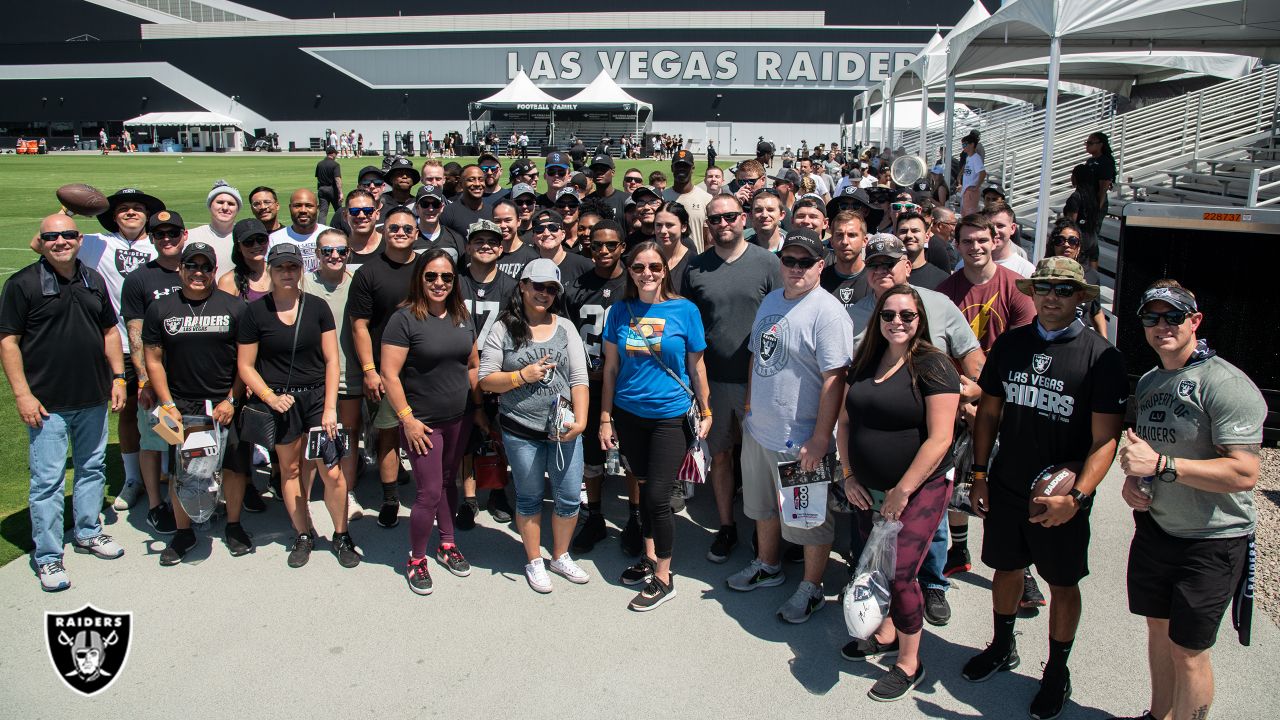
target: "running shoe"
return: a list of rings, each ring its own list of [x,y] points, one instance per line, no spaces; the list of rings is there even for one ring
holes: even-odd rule
[[[886,656],[898,655],[899,649],[899,642],[896,637],[891,643],[882,644],[872,636],[866,639],[855,639],[843,646],[840,654],[845,660],[854,661],[867,661]]]
[[[489,494],[486,508],[495,522],[502,524],[510,523],[512,520],[512,509],[503,490],[492,490]]]
[[[406,575],[411,591],[419,595],[430,595],[433,590],[433,584],[429,571],[427,558],[414,558],[410,556],[406,569]]]
[[[167,547],[162,552],[159,559],[161,566],[173,566],[179,564],[188,552],[193,549],[197,542],[196,535],[192,529],[176,530]]]
[[[127,479],[120,491],[113,502],[113,508],[119,512],[127,511],[138,499],[142,492],[144,486],[141,479]]]
[[[1052,720],[1060,715],[1072,692],[1069,669],[1064,667],[1060,670],[1045,672],[1040,683],[1040,688],[1030,704],[1029,715],[1033,720]]]
[[[629,603],[629,609],[638,612],[645,612],[655,609],[676,595],[676,591],[674,587],[674,575],[670,575],[670,583],[664,583],[655,576],[651,576],[641,591]]]
[[[310,532],[302,532],[297,535],[289,551],[287,562],[288,566],[292,568],[300,568],[307,564],[312,551],[314,547],[314,539]]]
[[[655,562],[647,557],[641,557],[639,561],[624,570],[620,577],[620,582],[625,585],[630,586],[638,585],[647,581],[656,571],[656,566]]]
[[[553,588],[550,577],[547,572],[543,558],[537,558],[525,565],[525,573],[527,581],[531,588],[538,593],[545,594],[552,592]]]
[[[242,505],[243,511],[251,513],[260,513],[265,512],[266,508],[265,502],[260,492],[251,478],[245,484],[245,491]]]
[[[930,624],[936,626],[944,626],[948,624],[951,618],[952,614],[946,595],[946,591],[941,588],[924,588],[924,618]]]
[[[727,561],[731,552],[738,542],[736,525],[722,525],[715,536],[707,554],[707,560],[719,564]]]
[[[588,582],[590,578],[589,574],[584,570],[572,559],[568,553],[564,553],[558,558],[551,561],[547,567],[550,571],[561,576],[575,584],[584,584]]]
[[[469,563],[455,545],[447,547],[439,547],[436,554],[437,561],[443,565],[452,574],[459,577],[465,577],[470,575],[471,571],[471,567]]]
[[[74,548],[77,553],[91,554],[104,559],[117,559],[125,553],[124,548],[117,543],[112,537],[106,534],[101,534],[84,540],[74,540]]]
[[[49,592],[55,592],[64,590],[70,587],[70,582],[61,559],[38,565],[37,571],[41,584],[42,590]]]
[[[678,481],[673,484],[670,501],[670,505],[673,513],[678,513],[684,510],[686,506],[686,500],[682,482]]]
[[[1046,601],[1040,589],[1036,580],[1029,570],[1024,570],[1024,589],[1020,603],[1020,607],[1026,609],[1031,609],[1046,606]]]
[[[644,551],[644,543],[639,518],[635,515],[631,515],[620,536],[620,545],[624,554],[630,557],[636,557],[642,555]]]
[[[584,520],[572,542],[572,549],[580,555],[591,551],[597,543],[607,538],[607,532],[603,515],[597,513],[585,516]]]
[[[455,516],[454,522],[457,529],[464,531],[474,529],[476,526],[475,518],[478,513],[478,506],[474,498],[467,498],[461,503]]]
[[[785,576],[781,568],[771,569],[757,558],[752,560],[748,566],[736,573],[726,578],[726,585],[731,589],[742,592],[747,592],[762,587],[770,587],[782,584],[785,580]]]
[[[173,513],[171,505],[167,502],[162,502],[155,507],[150,509],[147,514],[147,522],[154,532],[161,535],[171,535],[176,531],[176,527]]]
[[[250,553],[253,549],[253,545],[251,537],[238,523],[234,525],[228,523],[224,531],[224,541],[232,557],[238,557]]]
[[[968,681],[977,683],[987,681],[997,673],[1012,670],[1018,667],[1020,662],[1016,647],[1016,642],[1011,642],[1007,650],[1000,650],[989,644],[985,650],[972,658],[966,663],[962,671],[962,676]]]
[[[1113,716],[1106,719],[1109,720],[1157,720],[1149,711],[1145,711],[1141,716],[1127,716],[1123,717],[1117,716]]]
[[[806,580],[800,583],[791,597],[778,609],[777,614],[780,619],[792,624],[800,624],[806,622],[812,614],[822,608],[826,601],[820,586]]]
[[[969,571],[972,567],[970,555],[967,546],[957,546],[953,545],[949,550],[944,564],[943,577],[950,577],[956,574]]]
[[[353,568],[359,565],[362,558],[355,548],[354,543],[349,533],[339,533],[334,535],[331,551],[335,555],[341,567],[348,568]]]
[[[891,666],[887,673],[878,680],[868,692],[868,697],[878,702],[892,702],[902,699],[908,692],[919,684],[924,677],[925,671],[924,663],[920,662],[915,674],[908,676],[901,668],[896,665]]]
[[[396,499],[392,499],[383,502],[378,514],[378,523],[381,527],[388,528],[392,528],[398,525],[399,520],[400,502]]]
[[[347,496],[347,508],[349,521],[355,521],[363,518],[365,514],[365,510],[355,496],[353,491],[348,491]]]

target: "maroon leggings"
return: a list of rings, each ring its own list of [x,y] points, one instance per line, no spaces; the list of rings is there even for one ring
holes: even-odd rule
[[[411,510],[410,523],[411,554],[416,558],[424,557],[433,525],[438,526],[441,544],[454,544],[454,514],[457,508],[456,476],[473,421],[468,414],[455,420],[428,426],[433,430],[427,437],[434,446],[421,456],[414,451],[401,428],[401,442],[409,460],[417,488],[417,495]]]
[[[890,584],[891,600],[890,615],[898,632],[914,634],[923,628],[923,594],[917,580],[917,576],[950,499],[951,483],[943,474],[926,481],[909,499],[900,519],[903,525],[897,538],[895,575]],[[855,512],[855,520],[864,545],[870,534],[872,511]]]

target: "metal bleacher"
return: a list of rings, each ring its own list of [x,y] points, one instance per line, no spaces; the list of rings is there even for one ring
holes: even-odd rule
[[[553,145],[560,150],[567,150],[570,145],[569,138],[576,136],[582,140],[588,151],[593,152],[603,137],[607,135],[611,138],[610,153],[616,157],[620,155],[622,135],[634,135],[635,129],[634,123],[622,122],[557,122],[555,129],[555,142],[551,144],[545,123],[494,121],[487,124],[482,132],[495,132],[498,136],[498,152],[505,156],[509,153],[510,138],[513,132],[525,131],[529,138],[529,154],[541,155]]]

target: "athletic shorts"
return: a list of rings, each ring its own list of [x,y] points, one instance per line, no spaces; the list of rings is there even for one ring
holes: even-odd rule
[[[229,427],[222,457],[222,469],[248,476],[252,471],[252,444],[239,442],[240,408],[237,408]],[[206,415],[206,401],[173,397],[173,402],[179,412],[184,415]],[[225,397],[210,400],[207,404],[215,406],[223,400]],[[171,468],[177,468],[176,457],[171,457]],[[176,451],[178,447],[166,445],[167,448],[172,448]]]
[[[600,428],[600,409],[602,400],[600,383],[589,384],[589,408],[585,430],[582,435],[583,439],[582,445],[584,466],[584,475],[590,477],[598,477],[604,474],[603,467],[605,459],[605,452],[600,446],[599,436]]]
[[[1042,578],[1049,584],[1064,587],[1076,586],[1088,573],[1088,553],[1090,537],[1089,510],[1080,510],[1065,524],[1049,528],[1030,522],[1028,511],[1029,499],[993,485],[990,489],[990,509],[984,522],[982,561],[996,571],[1019,571],[1033,564]]]
[[[325,391],[324,385],[298,392],[288,393],[294,397],[294,404],[283,413],[274,413],[276,440],[276,445],[287,445],[306,435],[309,430],[321,424],[324,409]]]
[[[741,457],[743,510],[747,517],[753,520],[764,520],[778,518],[780,513],[776,484],[778,477],[778,463],[791,460],[789,455],[769,450],[761,446],[749,432],[743,432]],[[814,528],[795,528],[781,521],[781,534],[784,540],[798,545],[817,545],[832,544],[835,534],[835,525],[832,507],[828,501],[824,523]]]
[[[131,360],[131,354],[126,352],[123,357],[126,388],[126,394],[127,398],[135,398],[138,392],[138,388],[137,384],[138,380],[136,370]]]
[[[379,430],[391,430],[399,428],[399,419],[396,415],[396,411],[392,408],[389,399],[384,393],[374,413],[373,422],[374,427]]]
[[[1127,586],[1130,611],[1136,615],[1169,620],[1169,639],[1188,650],[1206,650],[1214,645],[1218,628],[1226,609],[1233,597],[1247,558],[1248,538],[1194,539],[1175,537],[1165,532],[1147,512],[1134,512],[1136,527],[1130,550],[1127,574]]]
[[[747,385],[743,383],[726,383],[710,381],[708,385],[710,406],[713,414],[713,421],[707,440],[710,452],[714,455],[731,450],[736,441],[741,437],[741,426],[745,416],[745,407],[747,396]]]

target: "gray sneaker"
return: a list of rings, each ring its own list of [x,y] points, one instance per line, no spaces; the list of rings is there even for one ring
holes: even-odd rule
[[[763,562],[756,558],[744,569],[730,576],[726,580],[727,587],[737,591],[746,592],[762,587],[770,587],[782,584],[785,580],[785,576],[780,567],[771,571]]]
[[[806,580],[800,583],[795,592],[777,611],[777,615],[783,620],[789,623],[798,624],[806,622],[813,613],[825,606],[825,597],[820,587]]]
[[[43,590],[47,592],[56,592],[70,588],[70,582],[61,559],[38,565],[37,571]]]
[[[110,535],[100,534],[94,537],[84,540],[75,540],[74,545],[76,552],[93,554],[103,559],[115,559],[121,557],[125,551]]]
[[[113,508],[118,511],[123,512],[128,510],[137,500],[141,493],[144,485],[140,479],[135,479],[126,481],[120,492],[116,497],[113,503]]]

